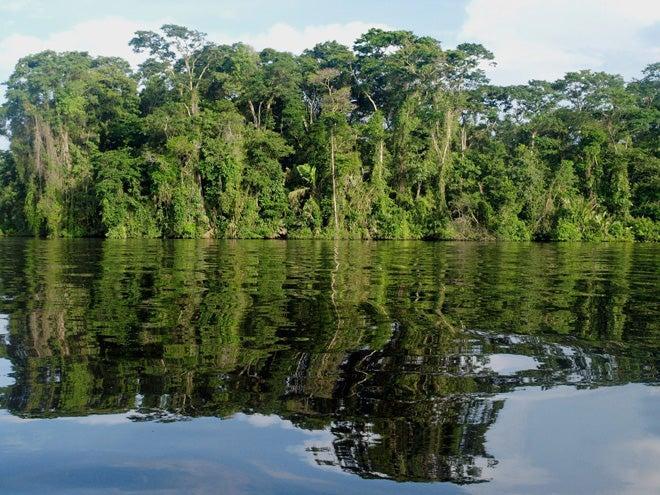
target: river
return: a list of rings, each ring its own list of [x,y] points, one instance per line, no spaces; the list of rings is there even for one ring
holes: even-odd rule
[[[4,493],[116,493],[331,494],[650,493],[660,485],[660,304],[660,246],[649,244],[577,244],[314,241],[136,241],[0,239],[0,491]]]

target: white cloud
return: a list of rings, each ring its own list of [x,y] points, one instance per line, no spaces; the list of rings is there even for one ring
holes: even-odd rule
[[[54,33],[44,38],[33,36],[28,36],[16,33],[0,39],[0,79],[5,80],[13,69],[16,63],[20,58],[29,54],[45,50],[66,51],[86,51],[93,55],[118,56],[126,59],[134,64],[143,59],[142,55],[133,53],[128,43],[136,30],[157,28],[162,22],[146,24],[117,17],[109,17],[101,19],[87,21],[74,25],[70,30]]]
[[[33,6],[33,2],[30,0],[3,0],[0,3],[0,11],[8,12],[13,13],[21,11]]]
[[[11,375],[13,371],[13,367],[11,361],[6,358],[0,358],[0,387],[5,387],[13,385],[15,383],[15,379]]]
[[[0,80],[6,80],[17,62],[21,57],[44,50],[67,51],[86,51],[93,55],[118,56],[126,59],[134,65],[144,59],[144,55],[133,53],[128,44],[135,31],[149,29],[154,30],[167,21],[145,23],[129,20],[119,17],[108,17],[100,19],[82,22],[65,31],[54,33],[44,38],[16,33],[0,39]],[[210,34],[208,39],[220,43],[231,43],[242,40],[258,49],[268,47],[298,53],[322,41],[333,40],[351,46],[355,39],[372,27],[389,28],[384,25],[355,21],[342,24],[331,24],[305,27],[300,29],[281,23],[275,24],[264,32],[234,37],[221,33]]]
[[[471,0],[466,7],[467,17],[457,37],[461,41],[478,41],[494,52],[498,66],[488,72],[496,83],[518,83],[533,79],[555,79],[562,76],[565,72],[585,68],[620,72],[628,78],[637,74],[646,64],[657,61],[660,57],[660,43],[652,39],[645,39],[660,24],[660,3],[656,0],[552,0]]]
[[[307,48],[311,48],[318,43],[333,40],[346,45],[350,47],[359,36],[371,28],[392,29],[386,25],[356,21],[341,24],[337,23],[322,25],[312,25],[299,29],[284,23],[276,23],[263,33],[242,35],[237,37],[229,37],[219,33],[211,37],[215,41],[221,43],[232,43],[241,40],[257,49],[269,48],[296,53],[300,53]]]
[[[276,425],[281,426],[283,420],[279,416],[273,415],[265,415],[257,413],[253,414],[248,414],[238,413],[235,417],[237,420],[246,422],[255,427],[260,428],[264,428],[274,426]]]
[[[625,463],[628,465],[615,464],[614,469],[625,482],[627,486],[626,490],[622,491],[625,495],[642,495],[657,492],[657,489],[660,485],[660,472],[657,468],[660,457],[660,438],[657,436],[632,440],[621,446],[622,451],[624,449],[630,453],[626,456],[633,462]]]
[[[508,375],[527,370],[533,370],[538,369],[540,363],[534,358],[529,356],[512,354],[496,353],[488,356],[489,360],[487,366],[487,368],[498,374],[504,375]]]
[[[61,417],[57,420],[64,421],[70,421],[79,424],[97,426],[112,426],[120,424],[124,424],[132,422],[129,415],[136,412],[131,410],[126,413],[122,413],[99,415],[94,415],[75,417],[76,416],[68,417]]]

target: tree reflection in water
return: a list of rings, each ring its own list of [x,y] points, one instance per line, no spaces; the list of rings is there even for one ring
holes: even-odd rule
[[[485,481],[496,462],[485,446],[485,434],[496,421],[504,400],[500,394],[524,386],[552,387],[563,384],[591,387],[630,382],[657,382],[658,330],[657,306],[649,303],[657,291],[656,248],[642,245],[565,245],[363,242],[60,241],[4,240],[0,244],[1,358],[11,365],[11,376],[1,383],[2,407],[21,417],[51,417],[128,412],[133,421],[177,421],[202,416],[232,417],[239,413],[280,416],[299,428],[330,432],[332,441],[306,444],[305,454],[319,465],[336,467],[366,478],[467,483]]]

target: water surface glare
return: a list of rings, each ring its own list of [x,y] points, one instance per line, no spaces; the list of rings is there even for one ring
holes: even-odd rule
[[[640,244],[563,244],[285,241],[125,241],[0,239],[0,493],[114,493],[341,494],[652,493],[660,491],[660,304],[660,246]]]

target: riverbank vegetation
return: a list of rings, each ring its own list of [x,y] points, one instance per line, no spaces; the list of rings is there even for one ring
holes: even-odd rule
[[[446,50],[437,40],[404,31],[369,30],[350,48],[332,41],[319,44],[298,55],[267,49],[258,52],[245,44],[217,45],[209,42],[203,33],[167,24],[159,32],[138,31],[130,43],[134,50],[148,56],[136,72],[123,59],[91,56],[83,52],[42,52],[21,59],[6,84],[6,100],[0,111],[0,131],[10,139],[10,150],[0,153],[0,232],[55,237],[105,236],[109,237],[376,238],[551,240],[660,240],[660,157],[658,149],[660,62],[647,67],[639,79],[626,83],[620,76],[586,70],[569,73],[557,81],[502,87],[489,84],[483,69],[495,59],[482,45],[468,43]]]

